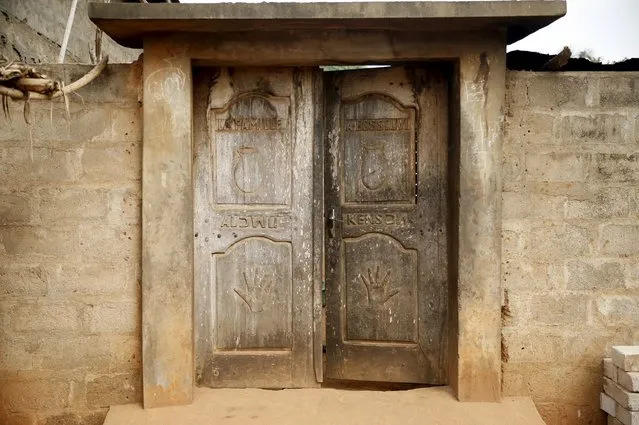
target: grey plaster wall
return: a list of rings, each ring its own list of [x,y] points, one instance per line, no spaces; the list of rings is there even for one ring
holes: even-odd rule
[[[11,60],[18,60],[28,63],[56,63],[60,50],[71,4],[71,0],[0,0],[0,54]],[[95,48],[95,40],[96,28],[89,19],[87,11],[89,0],[79,0],[65,58],[65,63],[91,63],[91,55]],[[109,55],[110,63],[128,63],[137,59],[141,51],[125,48],[118,45],[107,36],[103,34],[102,47],[102,52]]]

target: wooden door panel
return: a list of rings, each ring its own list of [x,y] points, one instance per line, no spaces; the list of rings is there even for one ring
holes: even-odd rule
[[[211,109],[211,121],[214,125],[215,143],[214,148],[215,200],[218,205],[260,205],[285,206],[290,205],[291,185],[291,136],[289,114],[291,107],[289,98],[250,93],[243,93],[222,108]]]
[[[276,242],[263,237],[250,237],[233,244],[226,252],[213,254],[213,272],[217,291],[215,312],[217,338],[216,349],[221,350],[269,349],[291,350],[292,334],[292,283],[291,246],[290,242]]]
[[[368,233],[358,238],[347,238],[343,240],[344,281],[346,286],[345,332],[344,340],[350,342],[370,343],[391,342],[417,343],[417,279],[418,275],[417,260],[417,250],[404,248],[398,240],[380,233]]]
[[[403,107],[392,98],[378,93],[373,93],[342,103],[342,126],[344,138],[344,183],[343,200],[345,204],[376,203],[414,203],[415,193],[415,182],[414,165],[415,151],[414,130],[415,116],[414,109]]]
[[[335,379],[439,384],[446,383],[447,317],[447,114],[447,85],[445,73],[437,68],[416,68],[395,67],[328,74],[326,82],[326,203],[329,231],[326,240],[327,336],[326,376]]]
[[[214,387],[304,387],[316,385],[313,363],[313,259],[310,254],[313,231],[312,166],[317,97],[317,71],[309,68],[214,68],[195,71],[195,158],[196,316],[197,376],[199,385]]]

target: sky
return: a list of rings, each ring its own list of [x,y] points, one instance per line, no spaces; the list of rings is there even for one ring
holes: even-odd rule
[[[564,17],[547,27],[510,46],[507,50],[526,50],[552,54],[558,53],[566,46],[570,47],[574,55],[586,49],[592,56],[601,58],[602,62],[607,63],[617,62],[627,58],[639,58],[639,0],[567,0],[568,13]],[[212,0],[180,0],[181,3],[215,3],[220,1]],[[242,0],[242,2],[260,2],[263,0]],[[350,1],[348,0],[322,0],[326,1]],[[290,0],[269,0],[273,1],[292,1]],[[390,1],[388,0],[371,0],[375,1]]]

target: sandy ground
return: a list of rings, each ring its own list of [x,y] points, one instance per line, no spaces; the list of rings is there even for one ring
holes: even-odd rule
[[[139,404],[115,406],[110,409],[104,425],[203,425],[216,424],[233,425],[237,424],[266,425],[409,425],[417,424],[448,425],[544,425],[530,398],[506,398],[500,403],[458,403],[446,387],[417,389],[405,391],[361,391],[326,389],[293,389],[276,391],[253,389],[196,389],[194,404],[188,406],[168,407],[144,410]]]

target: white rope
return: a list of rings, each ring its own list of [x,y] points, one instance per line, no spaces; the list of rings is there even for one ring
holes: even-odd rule
[[[65,56],[68,42],[73,24],[74,20],[75,13],[77,5],[77,0],[73,0],[72,3],[67,22],[59,56],[58,59],[58,63],[63,63]]]

